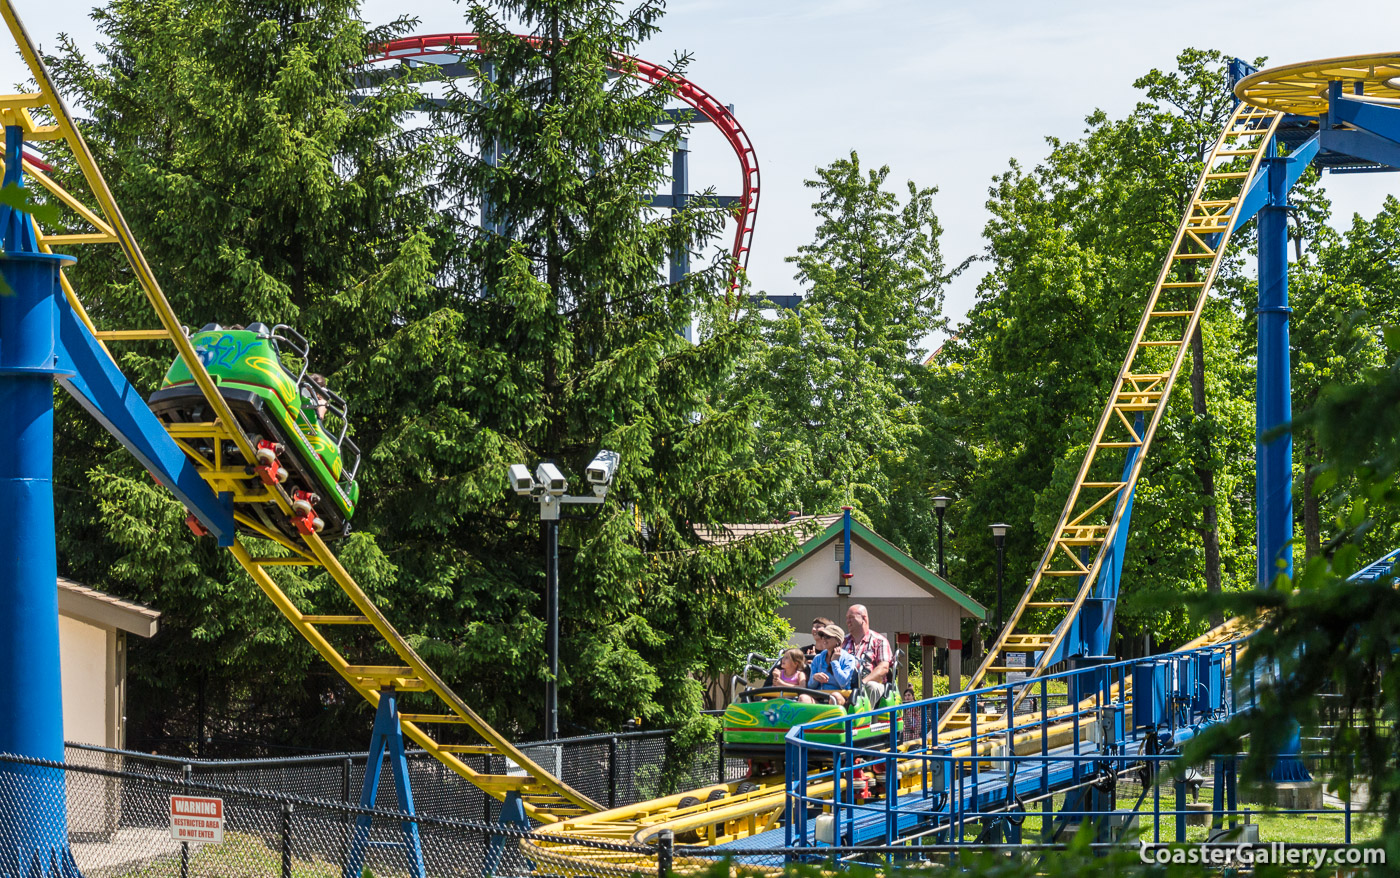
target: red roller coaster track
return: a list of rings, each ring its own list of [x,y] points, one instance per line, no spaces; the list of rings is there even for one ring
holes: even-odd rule
[[[730,111],[709,93],[664,67],[634,57],[613,53],[616,61],[613,69],[647,83],[673,82],[679,99],[702,114],[723,134],[735,152],[741,166],[742,184],[736,221],[738,225],[733,244],[734,273],[730,289],[738,287],[741,273],[746,269],[752,241],[759,197],[759,170],[753,146],[742,126]],[[467,33],[418,35],[391,41],[379,47],[380,52],[371,62],[402,60],[431,55],[477,53],[481,51],[479,35]],[[533,41],[532,37],[521,37]]]

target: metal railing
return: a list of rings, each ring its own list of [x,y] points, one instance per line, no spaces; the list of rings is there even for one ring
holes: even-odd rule
[[[1254,673],[1238,696],[1232,685],[1241,641],[1177,653],[1096,665],[848,716],[839,722],[821,721],[794,728],[788,735],[785,765],[790,791],[785,843],[794,848],[897,841],[931,836],[961,843],[963,827],[1013,810],[1024,791],[1044,801],[1121,771],[1150,769],[1155,778],[1157,762],[1177,760],[1176,748],[1206,725],[1224,719],[1253,701]],[[960,701],[969,714],[966,728],[938,731],[938,718]],[[863,725],[888,727],[888,734],[857,747],[854,729]],[[1061,681],[1069,693],[1064,706],[1051,707],[1051,685]],[[1034,700],[1036,710],[1007,712],[1010,705]],[[842,727],[844,740],[832,744],[832,726]],[[1135,702],[1127,701],[1136,678]]]

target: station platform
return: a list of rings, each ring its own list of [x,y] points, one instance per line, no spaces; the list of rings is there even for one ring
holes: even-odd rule
[[[1019,799],[1072,788],[1095,772],[1095,762],[1104,759],[1122,760],[1137,752],[1142,738],[1129,738],[1121,748],[1103,748],[1092,740],[1050,749],[1045,761],[1020,761],[1011,770],[982,767],[955,780],[951,790],[931,790],[927,796],[910,790],[897,795],[892,804],[881,798],[857,806],[855,817],[841,816],[842,846],[882,844],[888,840],[927,830],[953,819],[952,815],[970,815],[1010,810]],[[733,853],[742,862],[743,852],[781,848],[789,845],[786,828],[781,827],[716,845],[714,849]],[[807,818],[805,838],[790,840],[797,846],[818,850],[829,845],[816,839],[816,815]]]

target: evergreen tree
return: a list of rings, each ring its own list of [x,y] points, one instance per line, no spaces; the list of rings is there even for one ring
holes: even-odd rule
[[[938,244],[942,230],[931,204],[936,190],[908,183],[905,201],[885,187],[890,168],[864,169],[854,150],[848,159],[838,159],[806,183],[820,194],[812,207],[819,221],[813,241],[788,260],[798,267],[796,278],[807,290],[800,309],[782,312],[765,326],[763,350],[747,375],[751,387],[766,390],[771,402],[763,418],[764,454],[789,454],[808,477],[794,481],[784,501],[789,508],[822,514],[850,504],[882,534],[925,560],[931,560],[935,535],[919,396],[924,370],[922,344],[940,326],[945,271]]]
[[[596,0],[534,0],[467,7],[467,28],[482,35],[481,55],[466,59],[475,76],[459,82],[433,124],[453,145],[438,173],[453,243],[445,258],[438,309],[361,366],[368,407],[385,428],[369,476],[380,502],[372,521],[403,576],[417,583],[423,602],[424,655],[452,680],[506,680],[473,693],[479,707],[524,735],[538,732],[545,675],[543,559],[537,510],[507,493],[506,465],[553,458],[581,493],[583,467],[600,447],[620,452],[621,466],[604,506],[563,522],[561,533],[561,730],[611,729],[636,716],[652,724],[679,724],[700,735],[701,680],[727,676],[751,648],[773,649],[781,628],[772,612],[779,594],[757,588],[771,574],[770,548],[756,542],[725,551],[701,544],[691,525],[752,520],[769,508],[766,495],[782,468],[752,461],[754,398],[720,394],[722,382],[755,342],[755,318],[735,315],[727,256],[672,285],[665,279],[666,257],[679,248],[696,248],[720,230],[727,214],[703,198],[675,217],[649,209],[649,197],[664,186],[684,125],[650,136],[674,94],[674,83],[644,83],[630,76],[625,56],[655,31],[662,3],[645,3],[628,13]],[[499,145],[497,162],[480,159],[487,144]],[[699,319],[698,342],[683,337],[693,318]],[[410,364],[386,371],[381,355]],[[687,58],[678,57],[672,70],[683,76]]]
[[[779,595],[757,587],[769,574],[773,546],[755,541],[725,552],[699,543],[691,524],[752,519],[782,467],[750,464],[755,402],[720,387],[756,336],[756,321],[732,309],[727,259],[670,286],[661,274],[669,252],[708,240],[726,217],[704,199],[675,219],[648,210],[682,129],[647,140],[674,87],[612,78],[617,56],[654,31],[659,3],[625,15],[600,2],[507,3],[501,12],[533,29],[538,41],[517,38],[483,5],[469,8],[470,26],[485,35],[483,93],[464,93],[426,129],[405,127],[420,98],[408,77],[352,99],[354,75],[371,46],[405,27],[368,31],[354,18],[354,4],[117,2],[101,12],[102,64],[89,65],[71,44],[54,61],[63,89],[92,115],[86,131],[179,314],[191,322],[293,322],[313,341],[317,365],[351,401],[353,434],[365,452],[356,534],[337,548],[343,561],[430,663],[492,721],[519,737],[538,732],[544,673],[543,579],[536,513],[506,492],[505,464],[553,456],[572,475],[602,445],[622,452],[622,470],[601,513],[563,526],[563,723],[612,729],[634,716],[700,733],[701,679],[725,675],[750,648],[771,649],[783,628],[771,611]],[[79,499],[62,516],[65,573],[166,609],[167,634],[133,659],[133,703],[149,706],[132,743],[191,736],[206,703],[213,732],[328,749],[362,744],[366,711],[295,636],[224,554],[180,528],[183,512],[87,422],[67,437],[64,480]],[[102,325],[144,325],[145,307],[118,258],[86,258],[74,277]],[[304,606],[335,613],[339,596],[328,579],[289,572],[283,585]],[[152,388],[169,356],[135,349],[119,357],[137,383]],[[498,204],[496,235],[478,232],[477,204]],[[485,137],[509,145],[497,166],[475,158]],[[700,343],[681,337],[694,314],[700,319]]]

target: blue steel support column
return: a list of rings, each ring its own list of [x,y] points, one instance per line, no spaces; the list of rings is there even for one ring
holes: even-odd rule
[[[0,206],[4,250],[0,270],[11,291],[0,299],[0,752],[61,762],[64,758],[56,580],[57,574],[53,494],[53,388],[57,372],[59,268],[73,258],[39,253],[28,214]],[[60,770],[0,765],[0,874],[18,876],[77,875],[68,846],[64,776]],[[16,127],[6,127],[4,185],[22,185],[22,131]]]
[[[689,186],[688,163],[688,139],[682,138],[673,154],[671,203],[673,216],[684,209],[688,200]],[[674,249],[670,256],[669,273],[669,281],[673,286],[683,282],[689,271],[689,250],[683,246]],[[691,323],[687,323],[684,330],[684,336],[687,341],[693,341],[693,328]]]
[[[399,812],[410,815],[416,814],[408,772],[404,743],[397,705],[397,691],[383,688],[376,712],[359,805],[363,809],[375,809],[384,759],[388,755],[394,780]],[[357,817],[342,873],[343,878],[360,878],[369,848],[398,845],[372,842],[370,838],[372,819],[364,815]],[[424,878],[425,867],[417,821],[405,821],[401,823],[402,843],[411,878]]]
[[[851,568],[851,554],[852,506],[843,506],[842,558],[840,575],[844,583],[848,584],[853,575]]]
[[[1292,575],[1292,435],[1286,432],[1266,442],[1265,434],[1291,422],[1291,389],[1290,384],[1287,234],[1287,176],[1284,158],[1272,157],[1265,160],[1268,166],[1268,204],[1258,212],[1258,271],[1256,421],[1257,585],[1267,589],[1278,574]]]
[[[480,208],[480,225],[489,235],[498,236],[505,232],[504,216],[497,213],[496,206],[488,194],[484,194]],[[501,157],[502,150],[499,136],[493,134],[483,140],[481,154],[482,162],[489,167],[496,167]],[[481,76],[487,81],[493,84],[498,80],[493,61],[485,60],[482,65]],[[496,98],[492,94],[486,101],[487,106],[494,106]]]
[[[1292,502],[1292,436],[1288,431],[1266,441],[1268,433],[1291,422],[1291,399],[1289,337],[1287,198],[1289,187],[1286,159],[1277,156],[1278,147],[1276,142],[1267,161],[1268,198],[1258,217],[1258,270],[1256,419],[1257,586],[1268,589],[1278,575],[1292,576],[1293,507]],[[1289,743],[1283,747],[1271,774],[1274,782],[1296,782],[1312,780],[1310,774],[1295,755],[1301,752],[1300,730],[1295,722]]]

